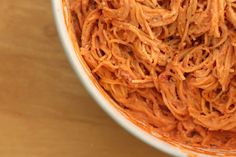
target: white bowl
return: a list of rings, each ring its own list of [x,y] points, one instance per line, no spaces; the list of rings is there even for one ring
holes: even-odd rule
[[[134,124],[123,114],[113,105],[111,103],[107,98],[106,99],[99,88],[94,82],[92,78],[89,74],[81,60],[77,54],[78,50],[75,40],[71,34],[68,16],[67,8],[66,8],[64,0],[52,0],[52,4],[55,18],[58,31],[67,56],[74,70],[81,81],[88,91],[96,101],[98,105],[102,108],[120,125],[133,135],[144,142],[160,150],[173,156],[183,157],[188,156],[210,157],[208,155],[196,152],[192,148],[192,150],[187,149],[177,145],[170,144],[170,143],[160,139],[159,138],[148,133],[139,127]]]

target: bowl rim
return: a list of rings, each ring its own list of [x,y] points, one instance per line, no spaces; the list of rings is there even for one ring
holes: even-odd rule
[[[62,0],[51,0],[52,8],[58,34],[66,55],[71,65],[77,76],[84,86],[88,92],[100,107],[117,123],[123,128],[138,139],[151,146],[161,151],[173,156],[183,157],[187,157],[189,153],[203,157],[208,157],[208,155],[199,154],[190,150],[184,150],[183,148],[179,148],[168,143],[151,135],[133,123],[129,120],[123,115],[113,106],[106,99],[99,91],[90,78],[87,74],[83,66],[80,62],[76,54],[76,51],[73,45],[69,34],[67,28],[65,21],[65,17],[63,13],[63,5]]]

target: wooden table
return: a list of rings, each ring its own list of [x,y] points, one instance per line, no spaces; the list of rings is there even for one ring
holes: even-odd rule
[[[58,38],[53,19],[50,0],[1,0],[0,11],[0,86],[0,156],[3,157],[105,157],[166,157],[168,156],[152,148],[141,142],[125,131],[106,115],[91,98],[82,86],[72,70],[64,53]]]

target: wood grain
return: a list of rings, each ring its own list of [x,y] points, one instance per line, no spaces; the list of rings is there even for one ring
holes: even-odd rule
[[[168,156],[141,142],[125,131],[107,116],[97,105],[91,98],[82,86],[72,70],[65,56],[56,32],[51,9],[51,4],[49,0],[1,0],[0,11],[1,18],[0,25],[0,89],[0,157],[89,157],[93,156],[100,157],[129,157],[133,156],[140,157],[149,156],[147,157]]]

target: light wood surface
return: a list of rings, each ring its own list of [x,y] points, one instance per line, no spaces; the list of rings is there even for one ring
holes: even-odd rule
[[[64,53],[58,38],[53,19],[50,0],[1,0],[0,11],[0,106],[0,156],[5,157],[107,157],[166,157],[168,156],[141,142],[128,133],[119,126],[104,113],[92,99],[81,85],[71,68]]]

